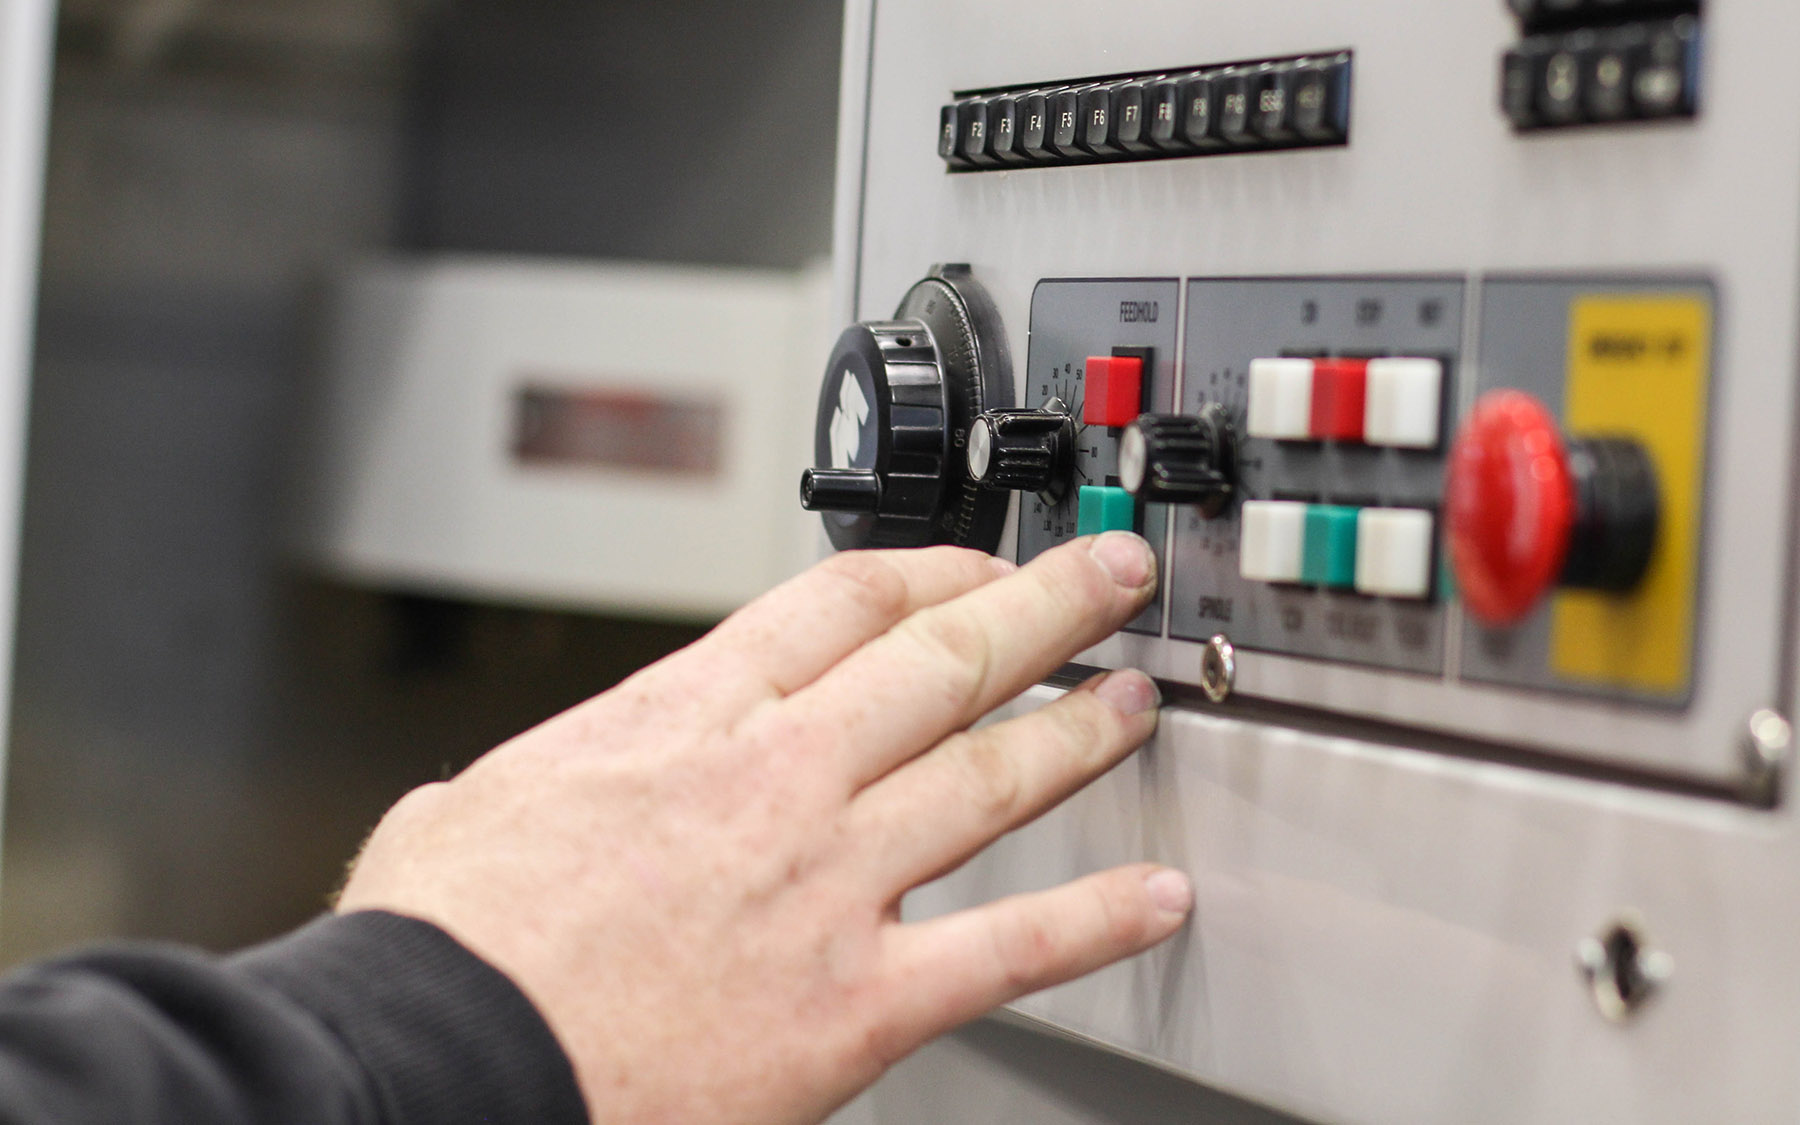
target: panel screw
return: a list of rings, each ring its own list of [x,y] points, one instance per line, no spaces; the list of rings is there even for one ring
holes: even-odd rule
[[[1669,954],[1652,946],[1637,915],[1627,911],[1596,935],[1582,939],[1576,947],[1576,962],[1587,983],[1594,1002],[1602,1017],[1611,1023],[1620,1024],[1631,1018],[1672,975],[1674,964]]]
[[[1747,722],[1742,749],[1745,767],[1745,797],[1756,803],[1773,804],[1777,796],[1778,785],[1792,751],[1793,731],[1790,722],[1777,712],[1765,709],[1754,713]]]
[[[1236,663],[1234,646],[1222,633],[1212,637],[1207,643],[1201,657],[1201,686],[1207,698],[1215,704],[1223,703],[1231,696],[1235,685]]]

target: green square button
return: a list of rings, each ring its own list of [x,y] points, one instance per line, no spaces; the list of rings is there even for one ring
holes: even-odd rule
[[[1302,577],[1303,583],[1331,588],[1354,588],[1357,548],[1358,508],[1344,506],[1310,505],[1306,513]]]
[[[1083,486],[1078,491],[1077,532],[1079,536],[1097,535],[1109,531],[1135,531],[1136,505],[1133,496],[1123,489],[1114,487]]]

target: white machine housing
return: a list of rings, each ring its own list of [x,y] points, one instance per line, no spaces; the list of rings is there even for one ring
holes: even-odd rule
[[[840,321],[881,319],[933,262],[966,262],[1000,308],[1024,399],[1032,301],[1040,280],[1067,278],[1458,278],[1475,308],[1490,277],[1704,279],[1717,294],[1693,694],[1681,707],[1658,707],[1240,650],[1234,703],[1211,707],[1197,692],[1203,645],[1162,635],[1122,634],[1081,658],[1088,667],[1142,666],[1176,697],[1151,747],[1059,810],[908,899],[909,916],[925,917],[1142,858],[1174,864],[1194,875],[1199,899],[1191,929],[1162,950],[1018,1004],[1030,1020],[1268,1106],[1322,1121],[1788,1121],[1800,1115],[1800,843],[1781,747],[1749,729],[1796,706],[1793,541],[1796,354],[1800,349],[1800,131],[1780,124],[1800,116],[1800,8],[1768,0],[1714,0],[1704,13],[1704,102],[1697,120],[1516,135],[1499,107],[1500,59],[1521,33],[1504,1],[1149,0],[1126,9],[1012,0],[850,0],[841,127],[836,302]],[[932,145],[941,107],[959,93],[1347,49],[1354,52],[1353,130],[1345,148],[952,174]],[[1669,976],[1635,1015],[1609,1021],[1577,966],[1577,947],[1621,920],[1639,925]],[[1472,316],[1452,415],[1467,411],[1479,373]],[[1017,706],[1055,698],[1047,685]]]
[[[325,573],[366,585],[507,603],[697,620],[719,618],[810,561],[809,527],[792,502],[827,329],[824,272],[453,256],[366,261],[344,269],[331,291],[319,392],[303,439],[293,535],[297,557]]]

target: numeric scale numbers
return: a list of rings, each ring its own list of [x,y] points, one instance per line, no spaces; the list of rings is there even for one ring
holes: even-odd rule
[[[1187,513],[1187,528],[1203,552],[1214,559],[1235,567],[1239,546],[1239,523],[1235,513],[1243,498],[1241,492],[1234,499],[1230,518],[1207,519],[1194,509]],[[1247,372],[1225,368],[1210,371],[1200,392],[1187,409],[1196,415],[1209,402],[1218,402],[1228,409],[1234,429],[1242,435],[1247,407]],[[1240,443],[1238,467],[1240,476],[1246,468],[1259,470],[1263,465],[1259,457],[1245,457]]]
[[[1075,477],[1061,501],[1054,505],[1047,504],[1040,495],[1029,498],[1031,518],[1043,532],[1058,543],[1076,536],[1078,524],[1078,488],[1094,481],[1100,455],[1098,447],[1090,442],[1087,425],[1081,421],[1085,388],[1085,368],[1067,363],[1053,370],[1035,386],[1035,399],[1026,405],[1039,408],[1054,398],[1065,404],[1076,423],[1076,446]]]

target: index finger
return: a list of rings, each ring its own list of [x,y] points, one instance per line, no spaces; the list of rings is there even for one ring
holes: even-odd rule
[[[1016,573],[944,603],[916,612],[784,701],[782,721],[828,738],[846,747],[852,784],[859,789],[1010,699],[1132,619],[1155,594],[1156,564],[1147,542],[1133,534],[1116,532],[1079,540],[1047,552]]]
[[[753,671],[767,695],[786,695],[807,684],[862,645],[920,609],[966,593],[1017,569],[1013,564],[970,549],[935,547],[925,549],[845,552],[829,558],[760,597],[727,619],[696,647],[713,655],[724,655]]]

